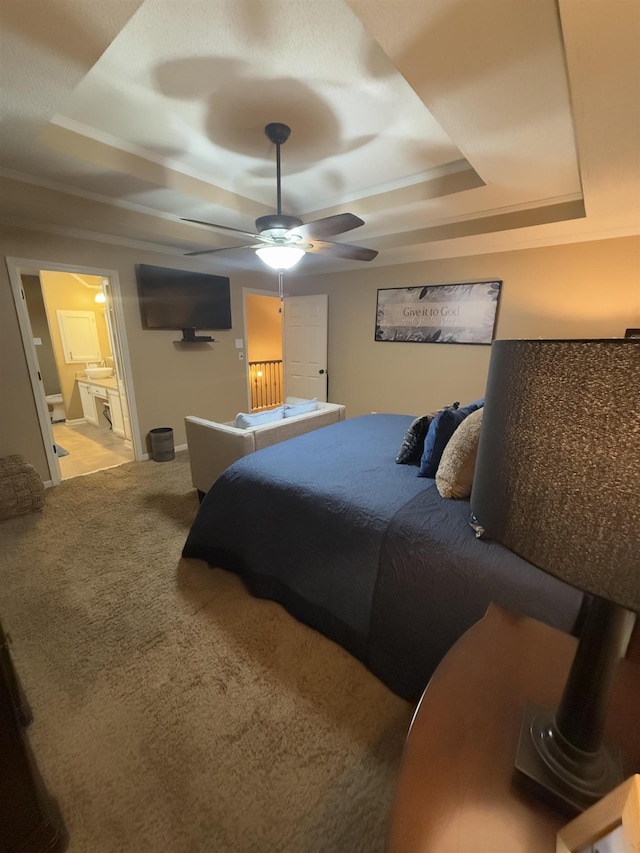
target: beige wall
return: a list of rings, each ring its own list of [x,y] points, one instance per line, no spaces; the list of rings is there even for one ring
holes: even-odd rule
[[[191,346],[173,343],[182,336],[177,331],[142,330],[135,277],[135,264],[142,263],[216,273],[214,262],[195,261],[183,256],[70,238],[0,225],[0,239],[3,261],[0,265],[0,457],[16,452],[24,455],[36,468],[43,480],[50,478],[7,270],[4,258],[8,256],[50,263],[117,271],[119,279],[128,344],[133,374],[133,387],[138,415],[140,436],[144,447],[151,427],[172,426],[176,445],[185,444],[184,416],[192,414],[223,421],[248,408],[245,363],[238,360],[235,339],[243,337],[242,287],[269,290],[278,286],[273,273],[231,275],[233,329],[214,332],[217,343]]]
[[[626,327],[640,327],[640,237],[633,237],[483,255],[376,269],[362,265],[352,272],[288,282],[288,293],[329,293],[329,398],[334,402],[346,403],[348,417],[373,411],[420,414],[454,401],[468,402],[484,394],[490,354],[489,346],[374,342],[377,288],[498,279],[503,281],[496,336],[500,338],[533,337],[622,337]]]
[[[373,341],[377,288],[500,278],[504,282],[497,329],[498,337],[607,337],[623,335],[625,327],[640,327],[640,237],[634,237],[374,269],[363,264],[352,272],[287,280],[288,293],[329,293],[329,396],[332,401],[346,403],[349,416],[375,411],[422,413],[458,398],[463,403],[483,394],[491,347],[462,345],[383,343]],[[188,413],[223,421],[248,408],[245,363],[238,360],[235,339],[243,336],[242,287],[271,290],[277,286],[273,273],[231,275],[233,329],[214,333],[219,343],[192,346],[176,344],[179,332],[142,330],[138,306],[134,267],[137,262],[214,272],[216,268],[184,257],[5,227],[0,232],[3,255],[118,271],[119,276],[141,436],[145,441],[151,427],[173,426],[176,445],[185,443],[183,419]],[[44,480],[49,477],[6,266],[0,264],[0,456],[20,452],[33,463]]]
[[[278,360],[282,359],[282,315],[280,311],[280,299],[276,296],[269,296],[248,293],[245,297],[245,322],[247,353],[248,361],[259,361]]]

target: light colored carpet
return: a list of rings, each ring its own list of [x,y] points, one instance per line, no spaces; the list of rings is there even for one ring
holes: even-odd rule
[[[44,511],[0,523],[0,615],[11,638],[13,657],[35,717],[28,734],[46,784],[58,802],[71,838],[70,853],[217,853],[290,851],[309,853],[381,850],[400,755],[413,708],[388,690],[340,647],[290,617],[278,604],[252,598],[234,575],[179,556],[198,502],[190,483],[187,453],[177,453],[175,461],[132,463],[71,480],[47,491]]]

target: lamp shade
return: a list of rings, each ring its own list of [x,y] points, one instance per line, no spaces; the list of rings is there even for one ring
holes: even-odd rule
[[[305,253],[302,249],[291,246],[283,246],[276,245],[263,247],[256,249],[256,253],[262,261],[275,270],[286,270],[292,268],[302,258]]]
[[[501,340],[493,343],[471,504],[477,523],[487,538],[497,540],[529,562],[572,585],[628,609],[640,611],[640,340]]]

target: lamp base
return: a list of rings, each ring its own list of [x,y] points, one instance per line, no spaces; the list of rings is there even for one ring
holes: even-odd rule
[[[524,780],[535,789],[537,795],[569,816],[574,816],[587,808],[623,781],[622,767],[619,751],[614,747],[603,745],[594,753],[585,752],[570,744],[557,729],[553,715],[533,703],[528,703],[525,707],[515,765],[516,769]]]

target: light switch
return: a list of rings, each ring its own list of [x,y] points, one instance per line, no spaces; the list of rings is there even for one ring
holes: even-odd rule
[[[235,339],[235,347],[238,349],[243,349],[244,344],[243,339]]]

